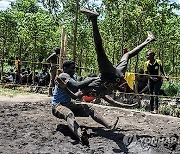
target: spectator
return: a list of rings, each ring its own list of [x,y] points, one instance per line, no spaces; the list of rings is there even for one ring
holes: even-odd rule
[[[35,92],[37,93],[41,87],[42,86],[48,86],[50,81],[50,75],[47,71],[47,67],[43,67],[42,70],[42,71],[39,76],[39,80],[38,85],[36,88]]]
[[[20,84],[21,82],[21,76],[19,72],[17,71],[19,70],[15,70],[15,82],[16,84]]]
[[[50,80],[49,89],[48,96],[53,96],[53,92],[52,94],[53,88],[55,85],[54,81],[56,76],[57,68],[58,56],[60,53],[60,48],[55,48],[53,53],[45,60],[49,63],[50,63],[50,75],[51,79]]]
[[[161,73],[167,80],[169,79],[166,75],[162,66],[161,60],[155,59],[155,52],[153,51],[148,51],[147,56],[148,61],[145,62],[144,69],[145,73],[150,75],[148,79],[148,81],[149,91],[151,95],[155,95],[150,97],[150,108],[153,114],[154,113],[158,113],[158,105],[159,107],[158,97],[157,95],[159,95],[160,89],[162,85],[162,80]]]
[[[21,78],[21,84],[24,85],[27,83],[27,73],[24,68],[21,70],[20,76]]]
[[[29,67],[27,68],[26,69],[26,73],[27,71],[26,77],[27,75],[26,79],[27,77],[27,84],[30,85],[32,84],[32,73]]]
[[[37,72],[35,72],[35,74],[33,78],[34,79],[34,83],[36,86],[39,82],[39,73]]]
[[[3,76],[5,82],[14,82],[14,78],[12,73],[11,72],[7,72],[9,73],[5,74],[4,78]]]
[[[15,66],[18,71],[19,74],[21,70],[21,62],[19,58],[17,57],[16,56],[15,62]]]

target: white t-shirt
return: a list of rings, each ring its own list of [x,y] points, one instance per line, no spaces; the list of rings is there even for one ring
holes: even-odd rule
[[[7,78],[9,79],[9,81],[13,82],[13,75],[9,75]]]

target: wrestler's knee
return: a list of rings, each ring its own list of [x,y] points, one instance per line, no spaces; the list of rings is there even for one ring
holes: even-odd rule
[[[68,113],[65,118],[67,121],[68,118],[73,119],[74,119],[74,113],[72,111]]]
[[[61,105],[57,106],[58,107],[52,109],[52,112],[55,117],[62,119],[67,120],[68,117],[71,118],[75,117],[74,116],[73,112],[68,108],[64,106]]]
[[[56,117],[60,119],[64,119],[64,115],[60,113],[57,109],[53,108],[52,110],[52,114]]]

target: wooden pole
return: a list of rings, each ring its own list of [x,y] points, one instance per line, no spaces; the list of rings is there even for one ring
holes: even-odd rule
[[[5,53],[6,39],[4,35],[3,42],[2,52],[1,59],[1,78],[4,74],[4,57]]]
[[[67,45],[68,41],[67,34],[65,32],[64,43],[64,49],[63,60],[62,63],[65,59],[66,61],[67,55]]]
[[[63,26],[62,28],[61,41],[61,49],[59,59],[59,69],[62,69],[62,59],[64,52],[64,39],[65,31]]]
[[[76,48],[77,38],[77,34],[78,20],[78,16],[79,4],[79,0],[76,0],[76,6],[75,10],[76,8],[75,13],[74,28],[74,37],[72,50],[73,54],[73,61],[76,62]]]

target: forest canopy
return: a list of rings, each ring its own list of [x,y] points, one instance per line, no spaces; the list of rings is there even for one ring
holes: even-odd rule
[[[91,25],[85,16],[79,13],[80,8],[87,7],[92,10],[96,10],[100,15],[98,19],[100,31],[103,38],[103,44],[107,54],[112,63],[116,66],[123,53],[123,48],[132,49],[142,42],[147,36],[146,31],[152,31],[156,37],[156,41],[143,50],[139,55],[131,60],[128,66],[128,71],[134,72],[143,67],[144,62],[146,59],[146,53],[149,49],[155,51],[157,58],[162,60],[165,71],[172,76],[179,76],[180,72],[179,46],[180,34],[180,16],[172,11],[173,9],[180,10],[180,4],[170,2],[169,0],[102,0],[101,5],[96,5],[96,3],[91,3],[87,0],[17,0],[16,2],[11,4],[11,8],[0,12],[0,39],[1,71],[3,72],[4,67],[8,64],[15,64],[8,61],[13,61],[17,55],[23,63],[22,66],[33,66],[35,69],[41,66],[39,63],[43,62],[52,51],[54,47],[61,46],[61,42],[62,28],[64,28],[68,38],[67,51],[67,59],[71,59],[75,60],[78,68],[84,68],[78,70],[79,75],[93,73],[98,73],[94,46],[92,34]]]

